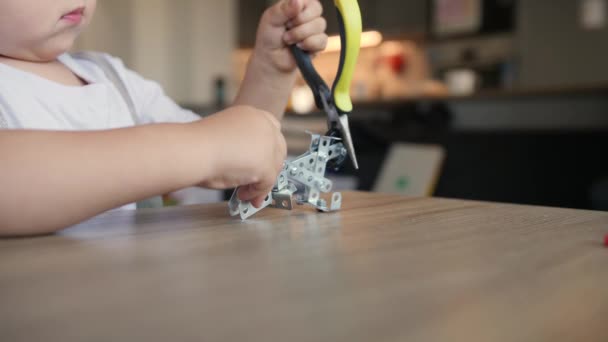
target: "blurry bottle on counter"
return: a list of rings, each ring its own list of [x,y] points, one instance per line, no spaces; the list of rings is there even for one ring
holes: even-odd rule
[[[214,83],[214,88],[213,86],[214,92],[213,96],[214,100],[214,106],[219,110],[225,108],[226,104],[226,81],[224,77],[223,76],[219,76],[215,78]]]
[[[514,89],[517,75],[517,62],[514,60],[510,60],[502,63],[501,74],[501,84],[503,89]]]

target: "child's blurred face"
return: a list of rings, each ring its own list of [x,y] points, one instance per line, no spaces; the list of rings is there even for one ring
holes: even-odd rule
[[[96,0],[0,0],[0,55],[11,58],[37,62],[51,61],[71,48],[82,29],[87,26],[91,19],[96,6]]]

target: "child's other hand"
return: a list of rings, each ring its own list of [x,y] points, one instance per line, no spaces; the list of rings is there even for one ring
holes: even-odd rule
[[[206,134],[201,137],[204,144],[211,145],[213,158],[209,161],[210,177],[200,185],[207,188],[222,189],[240,187],[239,198],[244,201],[251,201],[254,206],[259,207],[272,189],[281,170],[286,157],[286,143],[280,129],[280,123],[272,114],[247,106],[234,106],[193,124],[198,125],[204,125]]]
[[[282,0],[265,11],[258,29],[255,54],[263,61],[279,72],[286,73],[295,72],[297,65],[288,47],[296,43],[300,48],[314,55],[326,48],[328,37],[325,32],[327,25],[326,20],[322,17],[323,9],[319,0]]]

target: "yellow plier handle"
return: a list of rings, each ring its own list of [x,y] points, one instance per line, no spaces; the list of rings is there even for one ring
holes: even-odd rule
[[[315,69],[308,53],[293,45],[291,49],[300,70],[304,78],[314,93],[316,104],[319,109],[325,110],[321,97],[325,97],[326,102],[331,99],[331,102],[341,114],[346,114],[352,112],[353,108],[350,92],[350,88],[359,54],[362,29],[362,19],[359,5],[357,0],[334,0],[334,3],[337,8],[341,42],[340,64],[333,87],[331,91]]]
[[[353,106],[350,94],[350,88],[359,54],[361,41],[362,29],[362,19],[359,5],[357,0],[334,0],[335,6],[337,7],[341,41],[341,52],[339,68],[333,88],[333,96],[334,102],[338,110],[343,113],[349,113],[353,111]]]

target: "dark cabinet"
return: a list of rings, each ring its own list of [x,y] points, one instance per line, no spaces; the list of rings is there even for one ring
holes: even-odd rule
[[[380,31],[385,35],[389,37],[398,37],[406,35],[419,34],[423,34],[427,31],[428,13],[428,0],[380,0],[372,2],[375,4],[374,9],[374,17],[372,25],[376,30]]]
[[[428,13],[428,0],[358,0],[362,15],[364,31],[371,30],[378,30],[391,39],[414,34],[423,34],[427,31]],[[260,17],[271,2],[266,0],[238,0],[238,41],[240,47],[251,47],[255,44],[256,30]],[[334,0],[321,0],[328,23],[327,31],[329,35],[335,35],[339,33],[339,28]]]
[[[239,47],[245,48],[246,47],[253,47],[255,44],[257,29],[260,18],[268,6],[268,2],[265,0],[239,0],[237,4],[238,10],[238,41]]]
[[[371,30],[376,30],[381,32],[388,37],[399,37],[414,34],[423,34],[427,31],[428,13],[428,0],[359,0],[359,4],[361,11],[364,31]],[[336,18],[336,11],[333,0],[321,0],[324,7],[325,14],[328,21],[328,28],[327,32],[331,35],[338,34],[339,30]]]

